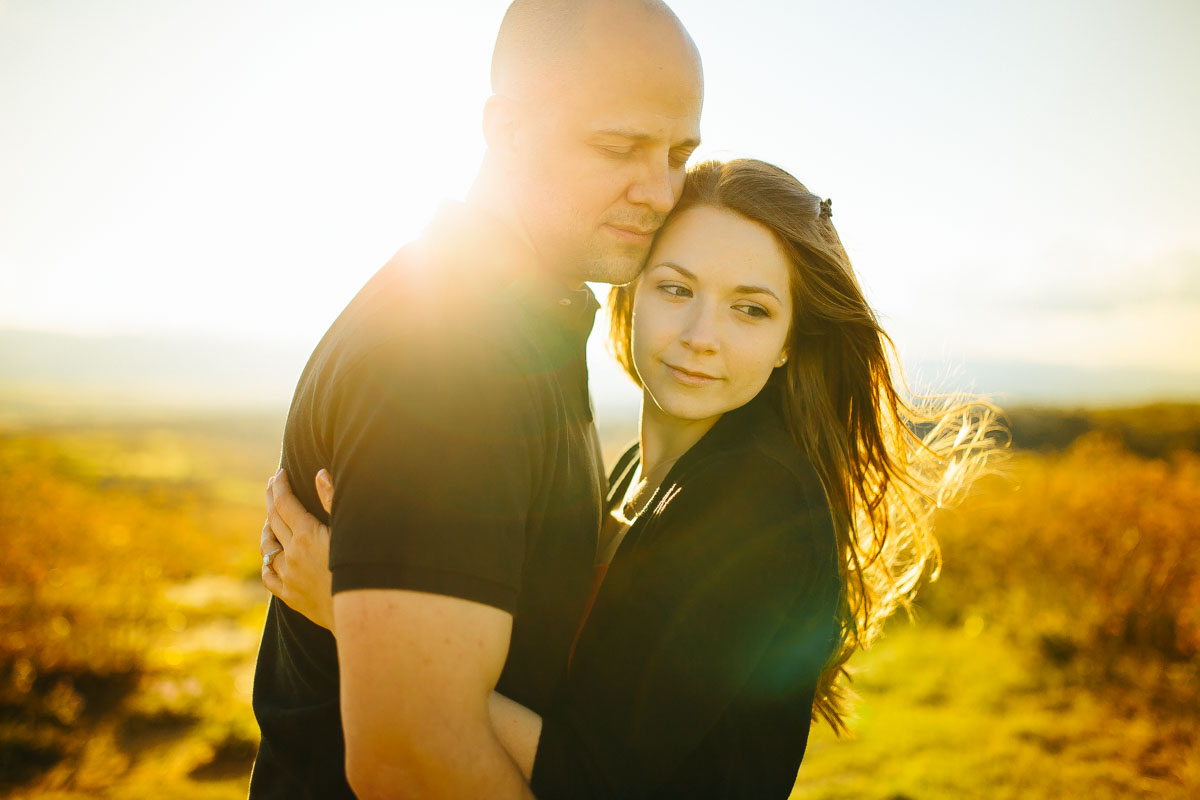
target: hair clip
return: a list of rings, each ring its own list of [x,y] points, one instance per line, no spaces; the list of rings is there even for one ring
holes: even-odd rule
[[[832,215],[832,209],[831,211],[832,202],[830,198],[828,198],[820,202],[820,210],[819,217],[826,219],[831,219]]]

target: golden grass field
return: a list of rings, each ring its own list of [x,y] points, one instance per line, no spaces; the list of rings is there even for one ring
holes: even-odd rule
[[[860,700],[850,741],[816,729],[793,799],[1116,798],[1200,796],[1200,461],[1194,450],[1200,415],[1196,406],[1081,414],[1083,437],[1058,413],[1013,414],[1018,444],[1064,444],[1062,451],[1018,450],[1006,476],[987,479],[959,510],[941,515],[944,573],[919,599],[913,621],[898,618],[882,640],[852,661]],[[16,798],[242,798],[258,738],[249,703],[253,663],[267,595],[258,582],[257,536],[263,519],[262,490],[277,461],[281,419],[266,415],[0,429],[0,795]]]

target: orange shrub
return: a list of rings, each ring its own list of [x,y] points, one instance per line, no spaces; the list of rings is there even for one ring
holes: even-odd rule
[[[165,598],[165,589],[200,575],[214,573],[254,580],[257,575],[256,533],[263,515],[252,486],[230,491],[219,483],[229,475],[205,464],[198,471],[188,460],[204,455],[204,448],[172,434],[116,435],[101,431],[57,432],[46,435],[0,433],[0,705],[8,709],[8,726],[0,726],[0,771],[50,730],[55,741],[62,739],[56,726],[85,726],[115,707],[134,690],[166,633],[182,621]],[[241,470],[265,476],[272,457],[270,450]],[[213,451],[216,463],[236,461],[237,450]],[[225,494],[235,494],[244,500],[232,504]]]
[[[1164,663],[1186,664],[1200,656],[1200,480],[1200,456],[1180,451],[1167,460],[1142,458],[1126,451],[1114,438],[1096,432],[1085,436],[1059,455],[1016,454],[1010,479],[989,481],[960,508],[939,516],[939,535],[944,551],[944,572],[922,600],[921,607],[943,621],[1001,624],[1017,634],[1035,639],[1049,658],[1065,663],[1080,655],[1110,677],[1115,666],[1132,656]]]

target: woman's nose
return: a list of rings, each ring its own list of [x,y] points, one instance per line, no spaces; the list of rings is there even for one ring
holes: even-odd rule
[[[715,352],[718,348],[718,339],[716,331],[716,321],[711,310],[703,308],[700,304],[696,304],[694,312],[690,314],[680,336],[680,342],[687,348],[696,352]]]

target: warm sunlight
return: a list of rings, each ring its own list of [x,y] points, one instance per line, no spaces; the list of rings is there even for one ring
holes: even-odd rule
[[[1200,111],[1186,94],[1200,76],[1200,65],[1185,31],[1195,30],[1195,7],[1169,3],[1152,12],[1116,5],[1015,3],[1000,13],[979,8],[877,4],[869,13],[822,3],[750,2],[735,16],[699,0],[674,3],[704,54],[707,93],[700,156],[747,154],[777,162],[834,203],[835,218],[873,301],[910,359],[1199,371],[1200,275],[1200,155],[1192,145]],[[0,105],[11,111],[0,124],[0,171],[9,190],[0,195],[0,327],[104,333],[166,332],[296,340],[306,350],[361,283],[429,219],[440,198],[463,195],[483,152],[479,113],[485,97],[491,41],[505,3],[465,0],[450,4],[350,3],[337,8],[250,3],[75,6],[27,2],[0,4]]]
[[[1200,797],[1200,102],[1200,2],[683,0],[616,2],[478,0],[205,0],[0,0],[0,795],[21,800],[450,797],[758,797],[777,800]],[[608,351],[608,317],[590,299],[640,273],[612,302],[614,349],[641,379],[636,387]],[[491,54],[503,18],[497,84],[555,91],[499,92],[489,106]]]

